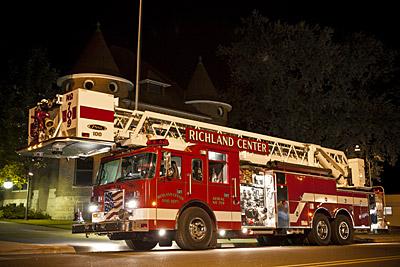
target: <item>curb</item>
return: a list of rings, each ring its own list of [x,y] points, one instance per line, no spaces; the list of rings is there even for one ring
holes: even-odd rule
[[[72,253],[77,253],[73,246],[61,244],[30,244],[14,242],[0,241],[0,256],[8,255],[12,255],[33,254],[46,254],[67,253],[71,254]]]

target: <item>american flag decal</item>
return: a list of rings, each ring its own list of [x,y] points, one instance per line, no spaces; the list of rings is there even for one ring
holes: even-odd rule
[[[108,220],[114,219],[118,215],[118,211],[123,207],[123,192],[122,190],[120,191],[106,191],[104,194],[104,205],[105,219]]]

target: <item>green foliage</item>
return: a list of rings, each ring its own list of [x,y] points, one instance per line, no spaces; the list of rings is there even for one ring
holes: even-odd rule
[[[51,216],[49,214],[45,213],[44,213],[40,211],[29,210],[28,214],[28,218],[31,219],[51,219]]]
[[[21,219],[25,218],[25,208],[22,204],[20,205],[10,204],[0,208],[0,218],[11,219]],[[40,211],[36,211],[30,210],[28,212],[28,219],[51,219],[51,216],[47,214]]]
[[[53,97],[56,93],[55,83],[58,76],[57,72],[50,64],[47,58],[46,50],[42,49],[32,49],[29,55],[21,54],[12,56],[12,59],[8,60],[7,64],[8,68],[2,80],[0,82],[0,121],[2,129],[0,132],[0,138],[2,141],[0,144],[0,166],[4,166],[6,163],[19,160],[19,156],[15,152],[16,149],[27,145],[28,128],[27,127],[29,108],[34,107],[41,99]]]
[[[388,92],[393,96],[397,91],[393,84],[394,78],[399,72],[394,66],[397,54],[387,49],[380,41],[364,34],[358,33],[339,40],[334,34],[333,29],[310,25],[303,22],[293,25],[281,22],[272,22],[255,11],[250,17],[243,19],[241,27],[236,31],[237,41],[226,47],[221,47],[218,53],[227,60],[231,75],[231,85],[228,91],[228,98],[233,107],[230,119],[231,126],[283,138],[335,148],[349,152],[357,144],[361,146],[365,158],[371,163],[375,177],[379,172],[378,166],[383,159],[394,164],[400,151],[400,108],[388,96]]]
[[[1,207],[1,209],[3,213],[3,218],[12,219],[23,219],[25,215],[25,208],[22,204],[17,206],[18,205],[14,205],[10,204],[3,207]]]
[[[23,164],[19,162],[12,162],[7,164],[0,169],[0,182],[1,186],[5,181],[12,181],[14,185],[21,189],[23,184],[25,184],[27,181],[25,172],[25,168]]]

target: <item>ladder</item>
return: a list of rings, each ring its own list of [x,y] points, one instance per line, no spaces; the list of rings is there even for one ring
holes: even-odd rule
[[[123,146],[138,147],[145,146],[148,139],[166,139],[170,142],[168,148],[179,150],[183,150],[192,144],[186,141],[185,133],[187,128],[208,131],[240,138],[244,138],[268,143],[269,154],[264,155],[243,151],[239,152],[240,160],[256,164],[264,165],[271,161],[276,161],[313,167],[326,168],[330,169],[335,178],[344,177],[348,177],[349,174],[347,158],[343,151],[326,148],[313,144],[302,143],[236,129],[212,124],[169,115],[148,111],[144,111],[130,110],[117,107],[115,109],[114,129],[115,141]]]

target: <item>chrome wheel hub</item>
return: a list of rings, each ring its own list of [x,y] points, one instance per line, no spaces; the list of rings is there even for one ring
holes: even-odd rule
[[[205,238],[207,230],[207,228],[203,219],[198,217],[191,219],[190,223],[189,224],[189,232],[191,236],[194,240],[201,240]]]
[[[341,239],[345,240],[349,238],[350,233],[350,229],[348,224],[344,221],[340,223],[338,228],[339,234],[341,238]]]
[[[326,225],[325,221],[319,221],[317,224],[317,233],[318,237],[322,240],[324,240],[328,237],[328,233],[329,229],[327,223]]]

